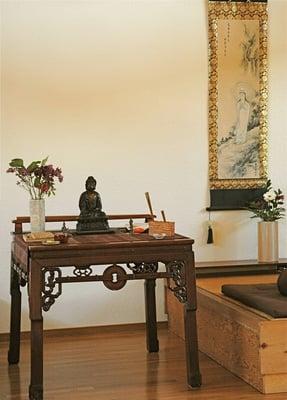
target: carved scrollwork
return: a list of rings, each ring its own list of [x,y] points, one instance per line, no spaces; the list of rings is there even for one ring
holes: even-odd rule
[[[158,264],[156,263],[138,263],[132,264],[128,263],[127,266],[132,272],[136,274],[141,273],[154,273],[158,271]]]
[[[185,303],[187,300],[186,282],[185,275],[185,263],[182,261],[173,261],[169,263],[168,263],[166,267],[168,272],[171,274],[171,277],[174,283],[174,285],[169,287],[173,292],[176,297],[181,303]]]
[[[126,271],[120,266],[118,265],[113,265],[107,268],[106,268],[103,274],[103,282],[106,287],[111,290],[118,290],[124,287],[126,283],[127,277]]]
[[[13,263],[13,268],[16,272],[18,275],[19,280],[19,284],[22,286],[25,286],[28,281],[28,275],[26,271],[23,271],[21,267],[17,264]]]
[[[73,271],[73,274],[78,277],[84,277],[89,276],[91,275],[93,271],[91,267],[90,266],[86,266],[84,267],[75,267]]]
[[[62,277],[62,273],[60,268],[42,268],[42,280],[43,284],[42,289],[42,307],[44,311],[48,311],[55,302],[56,298],[58,298],[62,293],[62,286],[61,282],[56,281]]]

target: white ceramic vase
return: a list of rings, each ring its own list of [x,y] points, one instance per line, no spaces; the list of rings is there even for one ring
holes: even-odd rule
[[[258,223],[258,262],[274,262],[278,261],[279,257],[278,233],[278,221],[262,221]]]
[[[34,200],[35,199],[30,199],[30,224],[31,232],[34,232],[45,231],[45,201],[44,199],[40,199]]]

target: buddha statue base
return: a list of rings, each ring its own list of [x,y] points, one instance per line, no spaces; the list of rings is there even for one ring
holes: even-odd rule
[[[105,216],[97,217],[84,217],[80,216],[76,228],[77,232],[89,232],[93,231],[94,232],[98,232],[111,231],[108,222],[107,218]]]

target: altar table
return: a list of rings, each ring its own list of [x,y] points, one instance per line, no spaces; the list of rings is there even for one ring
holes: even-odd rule
[[[72,235],[67,244],[62,244],[49,246],[37,243],[26,244],[21,233],[14,234],[11,255],[11,321],[10,342],[8,360],[11,365],[19,362],[20,344],[21,296],[20,286],[24,286],[28,281],[29,315],[31,323],[31,370],[29,392],[29,400],[43,399],[43,320],[42,311],[48,311],[51,307],[62,294],[64,284],[79,282],[94,282],[101,281],[109,290],[118,290],[124,287],[128,280],[145,280],[145,295],[147,350],[151,352],[157,352],[159,348],[156,323],[156,312],[155,283],[157,278],[169,278],[170,288],[175,296],[184,306],[185,341],[187,374],[187,385],[198,388],[201,384],[201,377],[199,369],[196,312],[196,294],[194,256],[192,248],[193,240],[177,234],[173,237],[157,240],[147,234],[135,234],[119,231],[113,233]],[[107,266],[102,274],[97,274],[97,268],[100,264]],[[158,271],[158,262],[163,263],[165,267],[163,272]]]

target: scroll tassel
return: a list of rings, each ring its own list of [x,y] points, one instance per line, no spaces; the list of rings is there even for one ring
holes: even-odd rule
[[[207,244],[212,244],[214,242],[213,237],[213,232],[210,213],[209,211],[208,229]]]
[[[211,224],[209,224],[208,229],[207,245],[208,244],[212,244],[213,242],[213,232]]]

